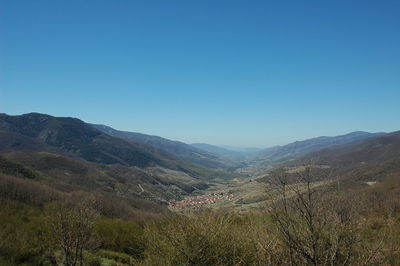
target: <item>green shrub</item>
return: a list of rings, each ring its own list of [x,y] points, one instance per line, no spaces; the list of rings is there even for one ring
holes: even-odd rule
[[[262,222],[245,218],[229,213],[210,213],[200,213],[190,217],[181,217],[155,225],[147,229],[146,233],[149,243],[149,247],[145,264],[152,265],[244,265],[266,264],[266,259],[265,252],[267,245],[265,245],[269,238],[265,230]]]
[[[44,218],[40,211],[25,204],[7,201],[0,201],[0,257],[8,258],[4,260],[14,264],[43,265],[49,265],[48,256],[51,254],[52,250],[51,240],[48,228],[44,224]]]
[[[126,254],[118,252],[107,250],[101,250],[97,252],[96,255],[102,258],[105,258],[117,262],[125,264],[131,265],[134,263],[134,259],[130,256]]]
[[[100,257],[85,251],[84,256],[85,265],[92,266],[101,266],[101,259]]]
[[[126,253],[135,258],[143,258],[143,255],[146,248],[146,242],[144,236],[143,230],[138,224],[133,221],[127,221],[116,219],[102,218],[95,224],[94,231],[95,238],[99,240],[101,248],[110,250],[122,253]]]

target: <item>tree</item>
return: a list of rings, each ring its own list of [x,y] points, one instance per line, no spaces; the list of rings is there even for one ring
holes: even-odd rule
[[[273,174],[273,187],[279,194],[279,200],[275,201],[269,210],[275,224],[278,232],[287,248],[289,255],[290,264],[333,265],[344,265],[350,263],[355,256],[354,247],[357,241],[357,237],[353,230],[353,225],[351,217],[351,204],[346,205],[340,202],[340,198],[336,192],[339,187],[335,185],[334,187],[323,184],[328,177],[328,173],[319,167],[314,165],[305,165],[298,171],[294,173],[281,169]],[[329,194],[329,198],[325,196]]]
[[[51,224],[55,240],[57,245],[62,251],[64,264],[68,266],[83,265],[83,249],[88,248],[88,246],[92,233],[93,226],[97,216],[96,212],[91,207],[91,203],[89,200],[85,200],[75,205],[70,205],[66,203],[60,203],[52,205],[52,211]]]

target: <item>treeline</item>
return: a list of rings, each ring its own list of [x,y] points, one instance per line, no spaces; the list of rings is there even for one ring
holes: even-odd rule
[[[294,183],[281,173],[275,173],[270,187],[275,196],[264,209],[237,215],[233,210],[204,210],[180,216],[170,214],[158,215],[134,208],[134,203],[114,196],[84,191],[61,190],[48,184],[8,175],[0,175],[0,265],[397,265],[400,260],[400,199],[398,195],[398,185],[391,183],[388,187],[378,186],[355,190],[341,190],[338,182],[332,182],[317,186],[312,173],[306,168]]]

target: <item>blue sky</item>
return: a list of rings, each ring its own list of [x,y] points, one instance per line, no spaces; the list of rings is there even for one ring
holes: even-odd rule
[[[395,0],[279,1],[130,1],[126,0],[108,1],[0,0],[0,112],[11,114],[38,112],[59,116],[73,116],[88,122],[106,124],[118,129],[153,134],[186,142],[204,142],[212,144],[265,147],[322,135],[336,135],[358,130],[371,131],[400,131],[400,1]]]

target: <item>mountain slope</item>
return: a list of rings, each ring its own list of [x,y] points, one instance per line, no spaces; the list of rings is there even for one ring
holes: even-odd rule
[[[300,154],[304,154],[309,152],[322,149],[327,147],[349,143],[355,141],[366,139],[382,135],[382,133],[374,133],[362,132],[354,132],[344,135],[332,137],[323,136],[302,141],[298,141],[279,147],[275,149],[268,149],[260,154],[262,156],[276,157],[293,156]]]
[[[251,171],[260,172],[264,171],[274,165],[279,163],[283,163],[300,157],[308,153],[326,148],[365,140],[384,135],[386,133],[371,133],[358,131],[343,135],[331,137],[323,136],[302,141],[298,141],[282,146],[278,146],[266,149],[256,155],[247,162]]]
[[[193,163],[199,164],[205,167],[217,169],[222,169],[227,167],[232,163],[214,154],[192,146],[178,141],[174,141],[157,136],[148,135],[139,133],[123,131],[116,130],[108,126],[92,124],[93,127],[109,135],[121,138],[127,140],[137,141],[145,143],[166,151],[170,153],[183,158]]]
[[[154,167],[143,169],[118,165],[104,165],[44,152],[13,151],[4,153],[0,157],[0,172],[17,176],[21,176],[33,179],[48,180],[62,184],[67,184],[71,186],[109,193],[129,198],[139,198],[148,199],[157,202],[165,202],[170,199],[178,199],[199,188],[206,188],[206,184],[183,173],[158,167]]]
[[[38,149],[42,149],[46,150],[48,146],[64,152],[84,159],[90,161],[108,164],[117,163],[125,165],[134,165],[140,167],[150,166],[156,164],[166,164],[163,157],[169,156],[168,154],[151,146],[136,142],[132,142],[128,143],[118,138],[114,138],[94,129],[79,119],[73,118],[58,118],[42,114],[32,113],[19,116],[14,116],[0,115],[0,129],[3,133],[3,138],[12,135],[25,138],[26,143],[35,143],[35,147],[41,145]],[[26,149],[30,150],[32,148],[23,143],[19,146],[9,142],[5,149]]]
[[[396,184],[400,187],[400,131],[373,138],[330,147],[309,153],[282,165],[292,170],[288,172],[296,173],[296,169],[301,169],[301,166],[310,164],[315,165],[319,168],[328,170],[330,174],[327,178],[336,178],[341,180],[349,187],[364,185],[367,182],[388,182]]]
[[[249,154],[249,152],[239,151],[237,151],[218,146],[208,144],[204,143],[192,143],[191,146],[217,155],[219,156],[228,158],[234,160],[242,160],[246,158]]]
[[[377,163],[377,164],[391,160],[400,158],[400,131],[398,131],[369,139],[363,140],[341,145],[331,147],[312,152],[298,159],[297,162],[315,161],[316,163],[323,164],[327,164],[338,167],[356,167],[362,165]]]
[[[34,113],[17,116],[9,116],[5,114],[0,114],[0,151],[26,150],[50,152],[77,158],[81,158],[88,161],[105,164],[119,164],[127,166],[136,166],[142,168],[159,166],[173,170],[182,171],[194,177],[207,179],[221,176],[222,177],[227,177],[231,175],[223,172],[210,170],[190,162],[185,161],[181,158],[148,144],[133,140],[128,141],[120,138],[111,136],[98,130],[78,119],[74,118],[63,118]]]

